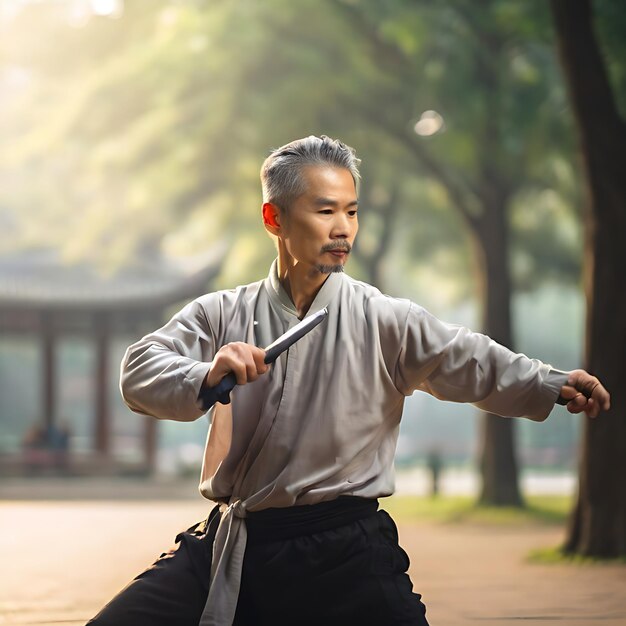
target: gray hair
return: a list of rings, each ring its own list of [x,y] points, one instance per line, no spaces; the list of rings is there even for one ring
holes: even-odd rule
[[[333,139],[323,135],[319,137],[311,136],[293,141],[277,149],[273,150],[264,162],[260,172],[263,195],[263,201],[275,204],[282,210],[287,210],[293,201],[306,191],[306,184],[301,174],[303,169],[308,166],[323,166],[347,169],[352,175],[356,188],[360,176],[358,168],[361,160],[356,157],[355,150],[337,139]]]

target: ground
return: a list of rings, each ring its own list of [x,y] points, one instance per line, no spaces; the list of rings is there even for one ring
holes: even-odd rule
[[[79,486],[67,492],[72,499],[30,500],[25,495],[13,500],[10,488],[0,486],[0,553],[3,557],[0,572],[0,624],[76,625],[83,624],[121,587],[171,545],[175,534],[207,514],[207,504],[197,495],[182,496],[172,486],[146,490],[138,501],[131,489],[117,486],[88,495]],[[458,626],[485,622],[494,626],[513,625],[523,621],[542,626],[558,622],[575,626],[625,626],[626,620],[626,565],[533,564],[526,560],[529,550],[557,545],[562,539],[563,527],[542,523],[509,524],[500,526],[472,522],[446,523],[425,520],[399,523],[401,542],[412,559],[410,574],[427,607],[431,626]],[[153,499],[169,489],[173,499]],[[51,498],[61,495],[50,488]]]

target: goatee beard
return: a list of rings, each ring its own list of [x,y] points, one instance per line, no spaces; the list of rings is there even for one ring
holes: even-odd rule
[[[337,241],[323,246],[321,250],[322,253],[336,251],[342,251],[350,254],[352,247],[348,241]],[[316,268],[319,272],[325,274],[344,272],[344,263],[339,263],[337,264],[317,264]]]
[[[344,271],[344,267],[343,264],[335,264],[331,265],[323,264],[317,264],[315,267],[321,274],[339,273]]]

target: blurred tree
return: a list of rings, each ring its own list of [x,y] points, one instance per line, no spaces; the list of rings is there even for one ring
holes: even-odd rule
[[[562,196],[576,195],[576,182],[569,174],[567,121],[559,114],[564,98],[551,51],[549,16],[544,5],[510,0],[457,1],[448,3],[317,0],[221,3],[155,1],[149,4],[129,1],[122,20],[96,20],[75,31],[58,19],[59,7],[30,7],[2,33],[13,66],[31,76],[1,123],[5,140],[0,147],[0,204],[11,209],[11,226],[0,246],[56,244],[68,260],[97,259],[112,271],[131,261],[151,263],[165,251],[173,254],[204,250],[220,237],[233,240],[221,281],[224,286],[254,278],[274,255],[258,223],[258,165],[267,148],[309,133],[333,134],[356,146],[363,160],[362,229],[354,259],[362,277],[379,285],[405,282],[409,272],[398,271],[398,246],[407,252],[401,270],[423,265],[456,270],[463,295],[477,285],[486,333],[512,347],[510,300],[514,276],[522,287],[554,274],[575,276],[578,268],[576,222]],[[485,417],[482,500],[499,504],[520,504],[511,421]],[[41,206],[37,221],[27,218],[33,206]]]
[[[626,30],[626,7],[620,3],[596,3],[604,22],[611,50],[617,52],[620,68],[604,56],[594,32],[591,0],[570,3],[565,0],[552,0],[551,4],[563,69],[568,84],[572,108],[578,130],[588,190],[588,202],[585,217],[586,230],[585,251],[585,284],[587,303],[586,368],[600,378],[612,394],[612,410],[596,420],[585,419],[578,500],[572,515],[564,551],[595,557],[626,557],[626,489],[623,484],[626,473],[626,393],[623,379],[626,350],[626,292],[623,285],[626,272],[626,177],[623,172],[626,161],[626,120],[612,89],[609,76],[612,68],[614,84],[624,88],[624,34]],[[610,35],[621,31],[621,38],[611,43]]]
[[[556,91],[549,86],[555,75],[546,48],[538,44],[546,35],[547,21],[545,11],[519,2],[483,1],[480,6],[462,1],[434,6],[418,2],[397,2],[382,6],[376,3],[334,1],[333,5],[345,16],[346,28],[368,44],[379,68],[393,78],[395,84],[375,98],[362,97],[356,109],[373,125],[384,129],[416,160],[423,172],[438,181],[445,190],[452,205],[462,217],[474,243],[484,331],[505,346],[513,347],[510,306],[512,290],[510,213],[514,200],[531,181],[541,180],[535,169],[538,162],[545,163],[546,136],[558,134],[546,122],[555,120],[546,102]],[[487,414],[483,421],[482,480],[481,502],[500,505],[522,505],[513,432],[514,422]],[[414,119],[416,134],[435,135],[443,121],[450,123],[449,134],[429,143],[414,135],[407,121]]]

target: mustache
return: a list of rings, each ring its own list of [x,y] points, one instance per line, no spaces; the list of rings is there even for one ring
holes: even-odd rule
[[[352,247],[349,242],[345,241],[341,241],[339,242],[335,242],[328,244],[324,245],[321,250],[323,252],[339,251],[343,251],[347,253],[351,253]]]

